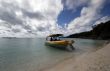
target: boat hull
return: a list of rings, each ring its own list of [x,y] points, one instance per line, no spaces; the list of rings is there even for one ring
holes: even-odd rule
[[[45,42],[45,45],[48,46],[57,48],[61,49],[65,49],[67,46],[59,44],[55,44],[47,42]]]
[[[69,50],[69,51],[75,49],[71,46],[73,45],[70,45],[68,41],[46,41],[45,44],[47,46],[56,48],[60,49],[64,49]]]

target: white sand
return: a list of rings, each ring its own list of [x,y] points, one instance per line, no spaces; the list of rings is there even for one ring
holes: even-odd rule
[[[110,71],[110,44],[107,45],[103,47],[105,48],[103,48],[98,50],[98,51],[82,55],[75,59],[73,58],[66,60],[65,61],[58,64],[52,67],[41,70],[42,71]]]

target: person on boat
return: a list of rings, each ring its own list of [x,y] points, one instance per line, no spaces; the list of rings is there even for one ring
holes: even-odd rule
[[[51,36],[50,41],[53,41],[53,38]]]
[[[57,41],[57,38],[55,36],[54,41]]]

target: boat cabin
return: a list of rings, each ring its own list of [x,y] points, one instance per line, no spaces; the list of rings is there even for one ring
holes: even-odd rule
[[[63,34],[53,34],[46,37],[47,42],[48,41],[60,41],[61,39],[62,36],[63,38]]]

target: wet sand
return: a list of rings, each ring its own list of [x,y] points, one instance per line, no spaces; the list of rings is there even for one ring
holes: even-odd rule
[[[102,48],[94,52],[84,54],[75,59],[73,58],[72,58],[65,60],[62,62],[58,64],[56,64],[56,65],[49,68],[46,68],[39,71],[110,71],[110,44],[108,44],[106,45]]]

